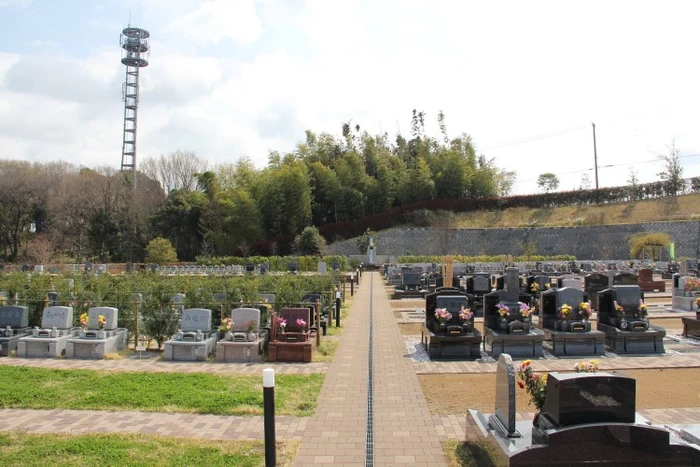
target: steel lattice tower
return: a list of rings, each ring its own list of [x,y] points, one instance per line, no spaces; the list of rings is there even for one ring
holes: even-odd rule
[[[120,38],[120,45],[122,49],[122,56],[121,61],[126,67],[126,77],[122,87],[122,96],[124,104],[123,144],[121,166],[122,171],[129,169],[135,172],[136,168],[136,144],[137,122],[137,112],[139,100],[139,69],[148,65],[148,61],[150,49],[149,42],[149,32],[143,29],[128,27],[122,31]]]

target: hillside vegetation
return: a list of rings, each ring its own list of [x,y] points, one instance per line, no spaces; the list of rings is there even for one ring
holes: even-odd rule
[[[485,211],[485,210],[466,213],[456,213],[453,226],[457,228],[490,228],[560,226],[577,226],[688,220],[700,220],[700,194],[688,194],[672,198],[668,198],[599,205],[568,206],[549,208],[512,208],[503,210]]]

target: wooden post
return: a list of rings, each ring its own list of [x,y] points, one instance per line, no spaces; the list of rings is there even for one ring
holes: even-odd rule
[[[320,301],[317,300],[316,303],[315,309],[315,313],[316,315],[315,320],[317,324],[316,344],[317,348],[320,346],[321,342],[321,335],[322,331],[320,323],[321,323],[321,316]]]
[[[343,303],[345,303],[346,286],[347,278],[344,277],[343,283],[343,287],[342,298]]]
[[[134,297],[134,309],[135,329],[135,333],[134,331],[135,339],[135,344],[134,348],[135,350],[137,346],[138,348],[139,332],[139,299],[138,296]]]

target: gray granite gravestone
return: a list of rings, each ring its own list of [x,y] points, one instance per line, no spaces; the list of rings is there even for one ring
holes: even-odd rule
[[[321,260],[318,264],[318,273],[321,274],[326,274],[326,262],[322,261]]]
[[[24,328],[28,327],[28,308],[24,306],[19,306],[12,305],[8,306],[4,306],[0,307],[0,328],[5,328],[9,326],[13,328]]]
[[[561,282],[563,287],[575,289],[583,290],[583,285],[580,279],[576,278],[577,279],[563,279]]]
[[[67,329],[72,326],[73,318],[73,311],[72,307],[60,306],[51,306],[45,308],[43,312],[42,323],[42,328],[47,329],[57,328],[58,329]]]
[[[255,308],[238,308],[231,311],[231,317],[233,322],[232,327],[223,340],[219,340],[216,345],[216,362],[252,362],[259,361],[264,352],[264,348],[269,336],[266,331],[261,332],[260,327],[260,310]],[[254,323],[252,331],[249,331],[248,323]]]
[[[520,435],[516,430],[516,419],[515,370],[511,356],[503,353],[499,355],[497,369],[495,412],[490,418],[490,423],[493,429],[499,432],[500,435],[506,437],[520,437]]]
[[[182,315],[181,328],[183,332],[210,331],[211,329],[211,319],[212,311],[208,309],[199,308],[185,309]]]
[[[88,323],[87,325],[88,329],[93,330],[99,329],[99,316],[102,315],[105,319],[105,324],[104,329],[109,331],[117,329],[118,313],[118,309],[111,307],[93,307],[88,310]]]

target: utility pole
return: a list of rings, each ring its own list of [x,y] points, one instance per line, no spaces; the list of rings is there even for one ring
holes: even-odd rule
[[[595,123],[592,123],[593,137],[594,160],[595,180],[595,187],[597,191],[599,189],[598,170],[597,155],[596,134],[595,127]]]

